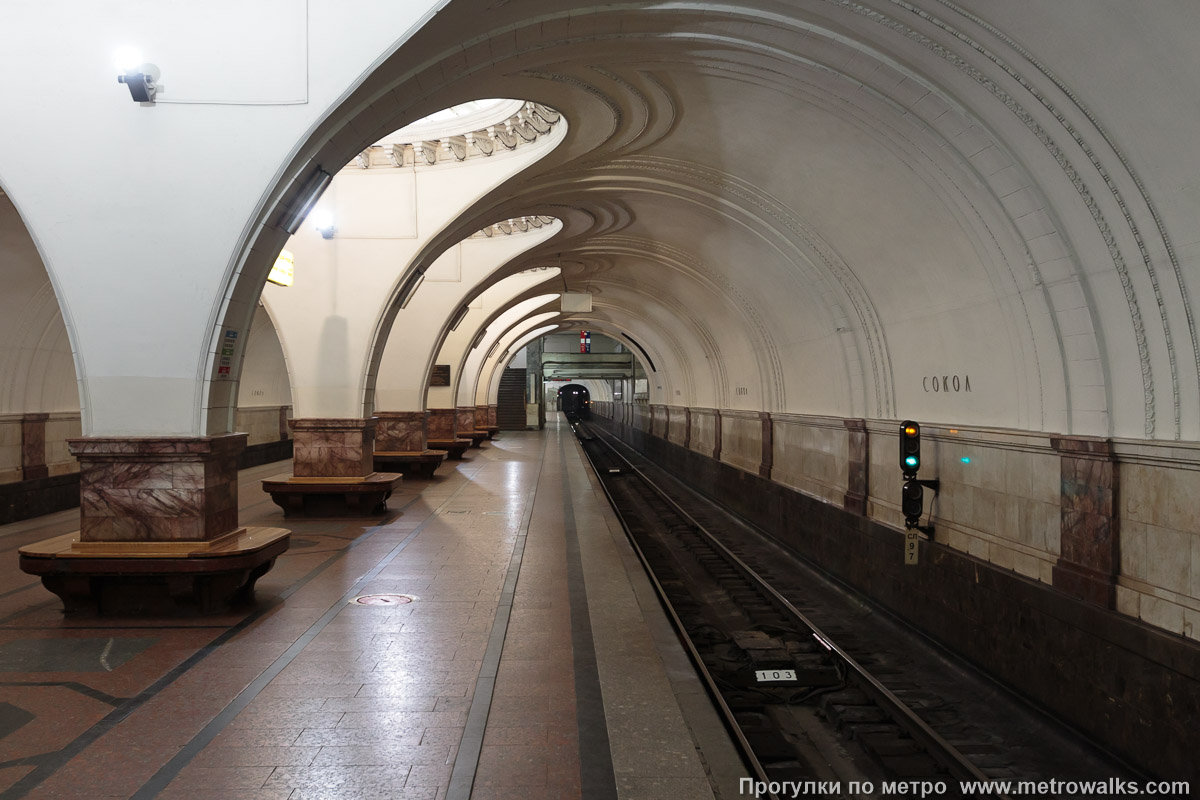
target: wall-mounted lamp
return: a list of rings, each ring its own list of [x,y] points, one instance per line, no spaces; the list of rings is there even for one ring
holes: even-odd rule
[[[290,207],[281,223],[282,229],[290,235],[294,235],[302,222],[312,209],[332,180],[332,175],[322,169],[318,168],[315,174],[307,180],[296,199]]]
[[[158,89],[155,80],[157,69],[148,64],[144,64],[140,52],[131,48],[122,48],[117,51],[115,62],[119,72],[117,78],[118,82],[126,85],[134,101],[140,103],[154,103]]]
[[[483,341],[487,333],[487,329],[485,328],[478,333],[473,342],[471,346],[471,350],[477,349]]]
[[[332,213],[326,209],[322,209],[313,213],[312,217],[314,226],[320,233],[323,238],[328,240],[332,238],[336,231],[333,220]]]
[[[292,286],[294,281],[294,255],[289,251],[285,249],[280,252],[268,276],[267,281],[274,284],[285,287]]]
[[[399,307],[404,310],[411,300],[424,277],[424,273],[419,271],[413,273],[404,284],[400,291],[400,300]]]
[[[457,329],[469,312],[469,306],[465,304],[459,308],[450,322],[450,330],[453,331],[457,330]]]

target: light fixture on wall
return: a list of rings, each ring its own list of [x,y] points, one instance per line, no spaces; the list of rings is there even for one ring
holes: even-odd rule
[[[455,331],[459,327],[463,320],[469,312],[469,306],[465,304],[459,308],[450,322],[450,330]]]
[[[294,281],[294,255],[289,251],[285,249],[280,252],[266,280],[270,283],[285,287],[292,286]]]
[[[332,214],[328,209],[320,209],[315,211],[312,215],[314,227],[318,230],[323,238],[327,240],[333,238],[336,231]]]
[[[290,235],[294,235],[332,180],[332,175],[322,169],[318,168],[315,174],[309,178],[288,210],[280,224],[281,228]]]
[[[485,328],[478,333],[473,342],[471,346],[471,350],[477,349],[483,341],[487,333],[487,329]]]
[[[158,88],[155,81],[157,70],[153,65],[145,64],[139,51],[128,47],[123,47],[118,50],[115,57],[116,66],[119,71],[117,78],[118,82],[127,86],[134,101],[140,103],[154,103]]]
[[[424,277],[424,273],[420,271],[415,271],[407,280],[400,291],[400,301],[399,305],[400,309],[405,309],[408,305],[422,281]]]

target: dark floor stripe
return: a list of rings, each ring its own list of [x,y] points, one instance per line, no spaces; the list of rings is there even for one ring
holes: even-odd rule
[[[591,800],[616,800],[617,792],[606,719],[598,671],[580,548],[566,461],[565,437],[560,426],[558,432],[561,466],[563,521],[566,543],[568,588],[570,601],[582,797]]]
[[[469,800],[477,770],[487,721],[492,701],[499,664],[511,614],[512,606],[538,487],[544,466],[546,445],[544,445],[537,473],[526,499],[525,509],[510,559],[496,613],[460,743],[456,756],[445,800]]]
[[[0,683],[4,687],[16,687],[20,686],[33,687],[58,687],[65,688],[117,708],[128,702],[129,698],[113,696],[81,683],[69,681],[6,681]]]
[[[132,796],[130,800],[150,800],[162,792],[195,757],[287,666],[347,605],[371,581],[391,563],[425,527],[437,518],[439,512],[454,500],[472,482],[467,478],[460,487],[348,590],[283,654],[279,657],[194,737]],[[372,535],[390,524],[394,519],[372,530]],[[8,799],[0,794],[0,800]]]
[[[0,598],[4,598],[27,590],[34,587],[41,585],[41,581],[38,580],[5,592],[0,594]]]

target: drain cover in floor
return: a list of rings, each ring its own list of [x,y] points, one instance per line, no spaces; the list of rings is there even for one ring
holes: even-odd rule
[[[355,604],[373,606],[386,606],[407,604],[413,602],[416,598],[415,596],[400,594],[373,594],[369,595],[365,595],[354,598],[351,602]]]

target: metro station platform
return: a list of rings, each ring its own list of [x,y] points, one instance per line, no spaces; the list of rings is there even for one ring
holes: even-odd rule
[[[77,510],[0,527],[0,798],[434,798],[617,798],[621,800],[735,797],[743,766],[566,423],[553,420],[543,433],[508,433],[460,462],[447,462],[432,480],[407,479],[378,520],[287,519],[259,488],[259,479],[282,471],[280,462],[242,471],[239,477],[240,523],[291,528],[291,547],[257,586],[255,607],[219,617],[128,619],[64,616],[58,599],[17,569],[17,547],[77,528]]]

